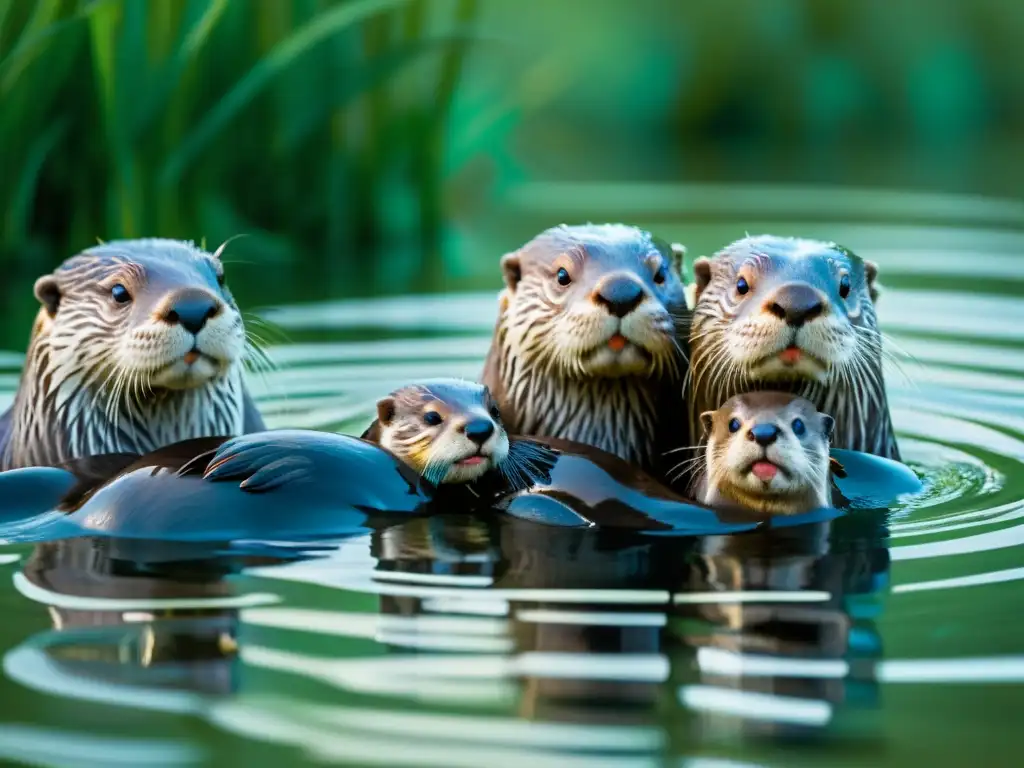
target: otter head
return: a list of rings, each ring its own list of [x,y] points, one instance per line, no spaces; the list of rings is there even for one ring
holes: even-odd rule
[[[877,295],[875,265],[832,243],[770,236],[750,237],[731,244],[712,259],[703,258],[695,261],[696,295],[693,329],[694,358],[699,352],[718,352],[708,377],[729,374],[745,381],[805,380],[824,384],[857,374],[880,353],[873,300]]]
[[[420,382],[400,388],[377,402],[377,420],[364,435],[388,450],[435,485],[475,482],[492,469],[501,469],[509,455],[510,443],[495,402],[485,386],[459,380],[439,379]]]
[[[675,339],[675,319],[686,309],[684,291],[678,272],[683,246],[660,244],[649,233],[624,225],[559,226],[545,231],[517,251],[503,257],[501,263],[506,288],[501,303],[505,341],[526,366],[535,365],[556,376],[573,379],[601,377],[647,376],[677,367],[678,348]]]
[[[717,410],[701,413],[701,421],[707,441],[705,459],[706,500],[713,502],[718,497],[755,510],[773,513],[791,513],[805,512],[829,505],[829,444],[835,421],[831,416],[820,412],[806,399],[780,392],[762,391],[733,397]]]
[[[218,253],[210,254],[189,243],[160,239],[109,242],[89,249],[65,261],[54,273],[39,278],[34,291],[42,306],[36,326],[35,342],[46,341],[50,366],[64,373],[60,378],[80,377],[88,386],[122,388],[144,394],[158,389],[177,390],[196,388],[224,375],[245,353],[245,335],[242,317],[224,282],[224,270]]]

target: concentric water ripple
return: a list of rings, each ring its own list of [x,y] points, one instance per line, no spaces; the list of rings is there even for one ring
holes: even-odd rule
[[[453,766],[686,766],[690,768],[819,764],[838,743],[849,765],[900,764],[921,754],[939,766],[951,744],[993,750],[987,764],[1010,765],[1024,666],[1021,584],[1024,572],[1024,274],[1022,235],[989,232],[994,253],[977,253],[979,237],[943,239],[933,230],[844,226],[836,235],[879,262],[886,284],[879,315],[901,362],[886,372],[904,459],[924,478],[925,490],[884,513],[867,513],[772,540],[723,536],[689,544],[627,540],[452,515],[310,550],[297,547],[291,562],[252,559],[244,569],[174,564],[128,570],[94,542],[0,552],[8,610],[30,611],[51,629],[9,641],[2,663],[10,691],[67,709],[69,702],[169,718],[153,731],[165,739],[181,717],[203,719],[216,753],[253,745],[281,758],[364,765]],[[417,376],[479,377],[493,324],[497,296],[488,292],[277,307],[261,313],[289,335],[336,335],[335,341],[289,343],[270,349],[279,368],[252,382],[269,425],[361,432],[381,394]],[[43,707],[34,716],[73,741],[85,719],[57,720]],[[0,355],[0,389],[9,397],[15,385],[20,356]],[[0,729],[0,754],[23,754],[25,734]],[[197,763],[200,757],[155,741],[167,764]]]

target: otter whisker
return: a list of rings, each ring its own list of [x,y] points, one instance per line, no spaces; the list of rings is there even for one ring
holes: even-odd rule
[[[697,444],[677,447],[663,452],[662,455],[668,455],[684,451],[691,450],[698,450],[703,446],[699,443]]]

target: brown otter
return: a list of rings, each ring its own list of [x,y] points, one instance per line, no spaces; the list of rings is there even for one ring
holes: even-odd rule
[[[499,314],[482,379],[496,399],[509,431],[526,436],[558,438],[593,445],[656,474],[666,449],[688,444],[681,387],[685,355],[678,340],[689,317],[679,270],[684,247],[660,243],[646,231],[620,224],[593,225],[552,227],[501,260],[505,286],[499,300]]]
[[[878,293],[876,265],[833,243],[765,235],[740,239],[709,259],[703,257],[693,264],[697,290],[690,340],[690,423],[695,435],[701,413],[715,410],[736,394],[761,389],[785,390],[798,394],[835,418],[834,447],[900,460],[889,411],[882,371],[883,349],[874,306]]]
[[[707,442],[704,451],[704,469],[698,485],[697,497],[700,502],[714,508],[735,507],[768,514],[798,514],[829,507],[831,503],[829,439],[835,424],[831,416],[820,412],[809,401],[787,393],[763,391],[733,397],[719,409],[700,414]]]
[[[242,317],[225,283],[220,251],[211,254],[188,243],[163,238],[109,242],[81,252],[35,283],[35,294],[42,305],[35,322],[20,385],[13,405],[0,422],[0,469],[53,464],[90,455],[114,453],[142,454],[181,440],[206,436],[230,436],[263,429],[263,423],[243,381],[243,360],[250,353]]]

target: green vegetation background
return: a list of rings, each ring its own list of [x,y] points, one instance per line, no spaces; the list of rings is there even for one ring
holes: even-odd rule
[[[1024,5],[1015,0],[865,2],[792,0],[560,0],[545,3],[516,0],[0,0],[0,260],[5,278],[0,300],[20,315],[31,305],[30,280],[76,250],[102,239],[158,235],[218,243],[237,234],[230,257],[244,265],[232,280],[243,299],[270,301],[492,283],[495,257],[542,227],[565,219],[646,217],[635,186],[672,182],[784,182],[1019,195],[1024,125]],[[667,195],[657,214],[678,223],[693,215],[689,197]]]

